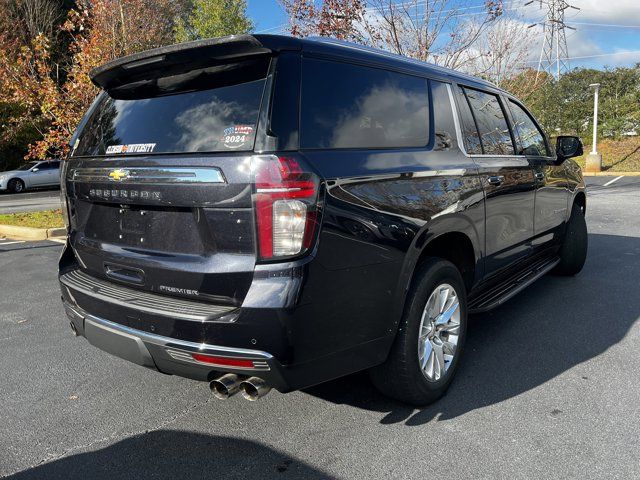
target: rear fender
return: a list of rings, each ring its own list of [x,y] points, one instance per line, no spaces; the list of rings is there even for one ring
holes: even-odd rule
[[[455,213],[428,221],[416,235],[406,255],[396,292],[396,312],[394,316],[395,322],[390,332],[393,340],[396,333],[405,308],[408,294],[419,262],[423,253],[433,241],[445,234],[460,233],[464,235],[470,240],[473,247],[475,264],[474,273],[474,285],[483,276],[482,260],[484,251],[483,242],[484,223],[478,224],[464,213]]]

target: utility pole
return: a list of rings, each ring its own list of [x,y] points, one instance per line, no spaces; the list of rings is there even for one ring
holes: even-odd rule
[[[547,10],[545,22],[529,25],[529,29],[540,24],[543,28],[544,34],[537,70],[536,81],[541,72],[546,71],[555,76],[558,80],[561,75],[569,70],[568,56],[568,51],[566,39],[565,29],[575,30],[576,29],[565,24],[565,11],[569,9],[574,9],[578,10],[580,9],[570,4],[565,0],[530,0],[524,6],[532,4],[536,1],[540,4],[542,10],[545,6]]]
[[[594,88],[594,107],[593,130],[593,135],[592,150],[586,158],[586,171],[594,171],[598,172],[602,170],[602,155],[597,153],[597,135],[598,113],[599,93],[600,83],[594,83],[589,85],[589,87]]]

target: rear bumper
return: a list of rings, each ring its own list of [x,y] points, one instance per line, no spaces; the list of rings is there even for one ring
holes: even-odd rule
[[[154,334],[122,325],[90,314],[67,302],[63,302],[68,317],[76,334],[84,337],[94,346],[106,352],[142,366],[167,374],[171,374],[202,381],[210,381],[224,373],[236,373],[240,375],[260,377],[273,387],[280,391],[291,390],[283,375],[283,368],[275,358],[267,352],[191,342]],[[197,361],[192,357],[192,353],[204,354],[229,359],[250,360],[254,367],[232,367],[224,365],[213,365]]]

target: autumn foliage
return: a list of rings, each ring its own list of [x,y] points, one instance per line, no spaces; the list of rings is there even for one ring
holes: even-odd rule
[[[90,0],[80,0],[58,27],[66,37],[67,53],[63,56],[68,60],[62,65],[52,61],[51,45],[46,35],[41,32],[27,44],[20,45],[19,39],[13,38],[10,29],[4,28],[0,37],[0,42],[5,46],[0,53],[0,102],[14,104],[16,113],[9,119],[2,132],[4,136],[10,135],[25,124],[31,124],[39,133],[41,138],[30,145],[27,157],[39,158],[62,155],[68,150],[67,142],[97,92],[87,74],[91,69],[117,57],[173,42],[173,11],[177,10],[178,2],[170,0]]]
[[[25,131],[30,134],[21,136],[31,141],[25,158],[40,158],[63,155],[69,150],[68,141],[97,93],[88,76],[90,70],[113,59],[140,51],[174,43],[178,26],[183,29],[188,28],[193,39],[209,35],[209,31],[227,33],[245,33],[252,23],[246,18],[246,2],[241,0],[3,0],[0,6],[0,146]],[[226,23],[216,30],[217,23],[223,12]]]

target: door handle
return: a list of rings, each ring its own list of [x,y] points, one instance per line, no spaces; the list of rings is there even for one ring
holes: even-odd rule
[[[492,176],[488,177],[487,181],[490,185],[499,186],[504,180],[504,176],[500,175],[498,176]]]
[[[542,172],[537,172],[536,171],[535,176],[536,179],[541,181],[545,180],[545,174]]]

